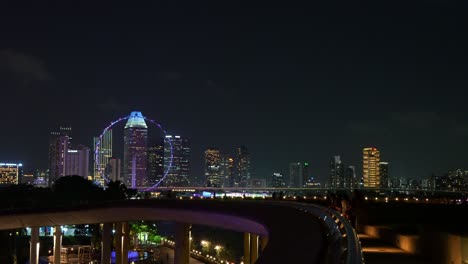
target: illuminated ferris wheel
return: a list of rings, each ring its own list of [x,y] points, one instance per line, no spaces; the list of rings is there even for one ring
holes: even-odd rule
[[[125,120],[128,120],[125,128],[129,128],[135,132],[130,135],[136,138],[131,142],[138,142],[139,137],[146,137],[146,133],[139,135],[138,130],[142,131],[147,128],[145,120],[146,121],[156,125],[163,134],[164,142],[169,144],[169,153],[168,166],[164,170],[162,177],[153,185],[144,190],[147,191],[157,187],[165,180],[169,173],[173,164],[173,160],[174,156],[173,151],[173,143],[168,139],[166,131],[162,128],[161,124],[152,119],[143,116],[141,112],[134,111],[128,116],[122,117],[110,123],[102,132],[95,142],[94,159],[97,173],[107,184],[110,180],[106,173],[105,173],[101,163],[103,152],[101,149],[101,144],[106,136],[108,131],[112,129],[117,124]],[[131,159],[131,187],[136,188],[137,158],[137,152],[135,152],[129,156],[125,154],[124,161],[129,162]],[[125,171],[126,175],[127,171]]]

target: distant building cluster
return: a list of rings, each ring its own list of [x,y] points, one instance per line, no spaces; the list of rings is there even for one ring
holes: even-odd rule
[[[389,163],[387,162],[380,161],[380,152],[377,148],[371,147],[365,147],[362,152],[362,175],[359,177],[355,166],[351,165],[345,166],[341,159],[341,156],[337,155],[331,158],[329,169],[330,173],[328,186],[332,189],[360,189],[365,188],[374,189],[385,189],[389,188],[388,179],[388,169]]]
[[[340,189],[345,188],[349,189],[356,188],[362,186],[363,182],[356,177],[356,172],[354,166],[345,166],[341,159],[341,156],[337,155],[331,158],[329,167],[330,171],[330,181],[329,186],[332,188],[338,188]]]
[[[321,186],[310,173],[309,168],[309,162],[303,161],[289,162],[289,174],[284,174],[280,172],[274,172],[270,178],[269,187],[278,188],[316,188]]]
[[[37,170],[33,172],[23,173],[22,163],[0,163],[0,185],[7,185],[24,183],[42,187],[52,186],[55,181],[61,177],[75,175],[91,180],[100,185],[104,185],[106,180],[121,181],[129,187],[149,187],[161,181],[161,186],[189,186],[193,184],[190,178],[190,139],[177,135],[167,135],[153,140],[148,137],[148,127],[141,112],[132,112],[128,118],[123,130],[123,159],[114,156],[113,149],[113,142],[114,138],[112,128],[105,130],[102,135],[93,138],[93,147],[92,152],[87,146],[72,143],[72,127],[60,126],[58,130],[50,133],[48,166],[48,170]],[[167,174],[166,180],[162,181],[164,174]],[[93,165],[90,169],[90,161]]]
[[[426,184],[420,183],[425,187],[432,190],[456,191],[468,191],[468,170],[457,169],[455,170],[451,170],[444,174],[439,176],[434,175],[429,178]]]
[[[78,175],[104,186],[106,180],[121,181],[131,188],[158,186],[174,187],[197,186],[216,187],[263,188],[267,187],[280,188],[308,188],[351,189],[412,190],[468,191],[468,170],[456,169],[440,175],[433,175],[424,179],[403,177],[391,174],[389,162],[381,161],[381,151],[374,147],[367,147],[362,149],[362,173],[358,172],[356,166],[345,163],[340,155],[332,156],[329,163],[329,177],[325,184],[318,183],[310,172],[309,161],[294,161],[289,163],[289,173],[275,171],[268,177],[251,177],[251,155],[246,146],[239,146],[231,153],[226,153],[217,148],[209,148],[204,151],[204,175],[191,175],[191,148],[189,139],[179,135],[167,135],[157,138],[149,138],[148,127],[142,112],[132,112],[127,120],[123,130],[123,158],[115,157],[113,151],[113,130],[110,126],[100,136],[94,137],[92,151],[86,146],[72,143],[72,127],[62,126],[56,131],[50,132],[48,169],[23,172],[23,163],[0,162],[0,185],[27,184],[43,187],[51,186],[61,176]]]
[[[210,148],[205,151],[205,173],[204,186],[211,187],[266,187],[266,184],[263,179],[259,179],[251,178],[250,165],[250,156],[248,150],[245,146],[241,146],[236,149],[235,155],[230,155],[222,152],[216,148]]]
[[[124,127],[124,141],[123,161],[113,156],[112,149],[112,134],[106,135],[112,130],[107,130],[101,138],[100,143],[102,146],[94,147],[99,150],[98,160],[95,165],[95,172],[94,179],[98,181],[105,179],[116,181],[121,181],[131,188],[146,187],[150,187],[159,183],[159,186],[187,186],[191,185],[190,174],[190,143],[189,139],[178,135],[166,135],[161,138],[151,139],[148,135],[148,127],[144,117],[141,112],[132,112],[129,117]],[[162,180],[165,174],[168,174],[163,182]]]
[[[48,185],[51,186],[55,181],[61,177],[69,175],[77,175],[88,179],[89,173],[89,148],[82,145],[72,145],[72,127],[60,127],[59,131],[51,132],[49,143],[49,166]]]
[[[391,178],[390,182],[391,188],[396,188],[414,190],[426,190],[443,191],[464,192],[468,191],[468,170],[458,169],[454,169],[440,175],[433,175],[426,179],[406,178],[401,177],[397,178]]]

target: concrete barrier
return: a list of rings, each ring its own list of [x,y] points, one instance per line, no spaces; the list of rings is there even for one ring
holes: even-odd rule
[[[366,225],[362,227],[362,231],[366,234],[373,237],[377,238],[391,244],[395,244],[396,234],[392,229],[386,226],[376,226]]]
[[[385,226],[372,226],[366,225],[361,227],[361,232],[395,246],[411,254],[418,255],[431,260],[431,263],[438,264],[453,264],[457,263],[468,264],[468,236],[464,235],[452,234],[447,232],[429,231],[422,232],[421,235],[415,235],[399,234],[390,228]]]
[[[397,234],[395,238],[395,246],[396,246],[405,251],[415,255],[421,255],[422,253],[420,247],[419,235],[405,235]]]

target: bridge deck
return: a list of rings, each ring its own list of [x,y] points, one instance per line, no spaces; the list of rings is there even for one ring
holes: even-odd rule
[[[54,208],[38,210],[36,209],[0,212],[0,229],[24,228],[30,226],[48,226],[72,224],[82,224],[150,220],[162,220],[213,226],[241,232],[249,232],[268,236],[268,243],[256,263],[323,263],[325,256],[327,244],[325,240],[326,229],[320,220],[310,213],[294,208],[288,204],[257,201],[230,201],[208,200],[129,200],[103,204],[70,208]]]

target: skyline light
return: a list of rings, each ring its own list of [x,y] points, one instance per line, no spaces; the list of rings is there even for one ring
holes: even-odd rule
[[[397,175],[391,174],[391,176],[385,180],[388,181],[388,186],[410,186],[413,184],[424,186],[425,189],[428,186],[432,186],[433,189],[434,184],[430,182],[430,177],[424,178],[418,183],[409,183],[416,178],[410,178],[400,177]],[[102,135],[111,130],[112,126],[123,120],[128,120],[129,116],[126,116],[110,123],[109,127],[106,127]],[[137,112],[139,113],[135,115],[137,118],[142,117],[143,119],[153,123],[161,129],[161,125],[153,120],[147,118],[142,116],[141,112]],[[175,139],[181,139],[181,136],[177,135],[164,135],[163,137],[166,139],[172,138]],[[352,169],[349,173],[352,173],[349,175],[354,175],[353,178],[356,177],[356,173],[355,166],[352,165],[348,167]],[[165,178],[161,178],[156,185],[147,184],[148,190],[150,190],[152,185],[155,187],[162,183]],[[256,180],[260,179],[264,179],[268,180],[271,176],[257,176],[253,178],[251,178]],[[71,128],[67,127],[59,127],[67,133],[71,133]],[[69,153],[78,153],[78,150],[74,149],[67,149],[66,152]],[[52,132],[51,135],[56,136],[63,135],[58,132]],[[374,151],[378,152],[377,148],[373,147],[369,147],[368,150]],[[380,165],[388,165],[388,162],[379,162]],[[365,185],[365,182],[361,182],[363,183],[365,188],[370,187],[369,183]],[[325,182],[325,186],[327,186],[327,180],[319,182]],[[406,179],[408,181],[406,184],[404,180],[402,181],[401,179]],[[165,175],[167,174],[169,170],[165,170]],[[446,174],[441,174],[438,176],[442,177]],[[304,165],[308,165],[308,162],[304,162]],[[67,138],[71,139],[71,136],[67,136]],[[229,160],[234,161],[230,157]],[[398,183],[398,179],[401,181]],[[247,185],[251,183],[249,181]],[[363,177],[361,181],[365,178]],[[348,173],[348,171],[344,172]],[[386,176],[388,177],[388,173]],[[145,125],[147,128],[146,124]],[[461,169],[456,169],[459,170]],[[348,185],[350,184],[345,184]]]

